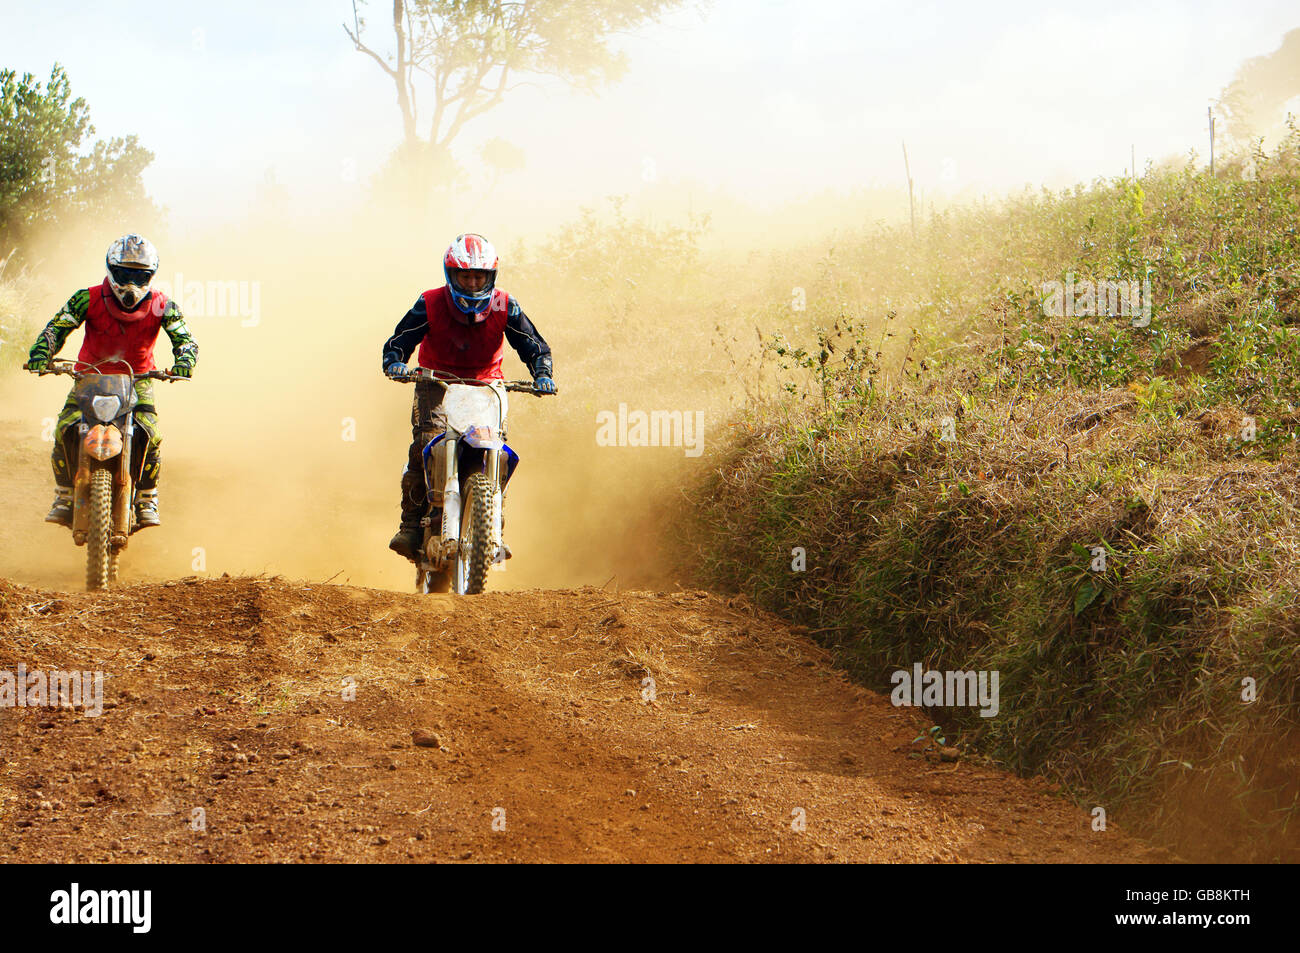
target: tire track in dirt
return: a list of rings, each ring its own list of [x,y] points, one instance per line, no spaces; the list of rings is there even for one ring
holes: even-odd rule
[[[1087,814],[1037,783],[972,763],[934,764],[908,756],[920,717],[852,684],[830,667],[826,653],[773,617],[704,592],[521,591],[458,599],[255,578],[222,578],[130,587],[101,594],[60,594],[0,582],[0,668],[99,670],[107,674],[103,715],[54,708],[0,709],[0,857],[12,861],[891,861],[1129,862],[1169,858],[1114,829],[1094,834]]]

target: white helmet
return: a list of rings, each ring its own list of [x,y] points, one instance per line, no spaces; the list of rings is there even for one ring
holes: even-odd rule
[[[152,280],[159,266],[159,257],[152,243],[139,234],[131,233],[113,242],[106,255],[106,262],[110,287],[122,307],[129,311],[139,305],[149,293]]]

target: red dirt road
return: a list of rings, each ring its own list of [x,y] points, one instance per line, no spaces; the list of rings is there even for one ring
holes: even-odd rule
[[[99,595],[46,592],[0,582],[0,670],[102,670],[106,675],[102,716],[67,708],[0,708],[0,859],[23,862],[516,861],[637,861],[1134,862],[1169,858],[1113,829],[1095,834],[1088,814],[1033,782],[966,762],[939,764],[908,756],[923,719],[845,681],[816,646],[772,617],[703,592],[522,591],[458,599],[239,577],[134,586]]]

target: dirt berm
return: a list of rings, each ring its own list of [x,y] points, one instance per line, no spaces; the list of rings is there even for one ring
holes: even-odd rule
[[[948,763],[917,756],[911,741],[929,725],[919,713],[849,684],[811,641],[769,616],[704,592],[519,591],[456,599],[255,578],[226,578],[134,586],[102,594],[51,593],[0,582],[0,671],[103,671],[103,714],[70,707],[0,707],[0,853],[7,861],[228,862],[271,861],[937,861],[1124,862],[1170,859],[1114,829],[1095,833],[1090,815],[1036,783],[966,761]]]

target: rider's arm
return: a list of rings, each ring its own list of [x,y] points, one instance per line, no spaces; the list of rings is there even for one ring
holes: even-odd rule
[[[89,290],[83,289],[76,292],[62,307],[45,327],[31,348],[29,354],[29,361],[38,361],[48,362],[61,348],[69,335],[83,324],[86,319],[89,299]]]
[[[553,377],[551,351],[549,346],[523,311],[514,297],[510,296],[508,306],[508,313],[505,336],[535,378],[542,376]]]
[[[193,369],[197,363],[198,347],[187,326],[180,308],[174,301],[169,300],[162,318],[162,326],[171,341],[173,356],[173,367],[187,367]]]
[[[406,363],[428,332],[428,322],[424,299],[422,294],[398,324],[393,334],[384,344],[382,359],[382,368],[386,370],[394,362]]]

